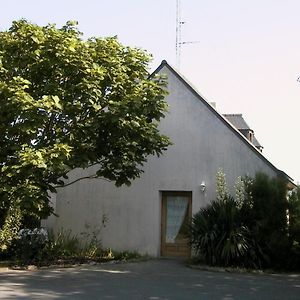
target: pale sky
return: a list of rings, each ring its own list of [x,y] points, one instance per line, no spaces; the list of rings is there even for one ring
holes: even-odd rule
[[[182,21],[186,22],[182,28],[182,41],[199,41],[199,43],[183,45],[181,55],[181,72],[209,102],[216,102],[220,113],[242,113],[259,141],[264,147],[264,155],[278,168],[285,172],[300,183],[300,139],[299,135],[300,105],[300,82],[296,81],[300,74],[300,0],[181,0],[181,8]],[[154,55],[152,69],[156,68],[164,58],[172,65],[176,66],[175,48],[176,16],[176,0],[154,0],[150,1],[138,0],[87,0],[83,1],[75,0],[30,0],[8,1],[0,0],[0,30],[9,29],[12,21],[24,18],[39,25],[55,22],[59,27],[69,20],[77,20],[84,37],[96,36],[103,37],[117,35],[122,43],[129,46],[141,47]]]

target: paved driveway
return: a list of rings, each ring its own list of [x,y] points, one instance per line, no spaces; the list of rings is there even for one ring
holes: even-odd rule
[[[151,260],[145,262],[121,264],[111,264],[91,266],[82,266],[73,268],[30,271],[0,271],[0,299],[7,299],[123,299],[149,299],[153,300],[172,299],[227,299],[287,299],[300,299],[300,275],[257,275],[201,271],[185,267],[182,262],[171,260]]]

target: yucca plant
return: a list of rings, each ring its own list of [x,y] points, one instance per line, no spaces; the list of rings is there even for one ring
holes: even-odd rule
[[[255,267],[259,265],[258,262],[259,261],[257,253],[259,252],[248,228],[242,222],[240,214],[240,210],[235,200],[231,196],[227,196],[224,200],[213,201],[210,205],[200,210],[192,219],[191,231],[191,242],[196,254],[204,260],[208,265]]]

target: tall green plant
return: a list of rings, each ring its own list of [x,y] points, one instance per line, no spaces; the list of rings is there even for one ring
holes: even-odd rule
[[[219,169],[216,175],[216,196],[217,200],[213,201],[206,207],[201,209],[192,219],[191,232],[191,242],[197,254],[204,259],[205,262],[211,265],[215,265],[230,266],[228,265],[259,267],[261,264],[261,252],[259,247],[256,242],[252,237],[249,228],[244,224],[241,213],[245,203],[246,193],[244,181],[239,177],[236,182],[235,186],[236,194],[236,200],[229,195],[227,186],[226,177],[222,169]]]
[[[282,267],[288,262],[290,256],[295,257],[300,251],[299,243],[300,233],[300,225],[299,221],[300,213],[300,190],[294,192],[288,203],[287,196],[287,186],[285,181],[280,178],[271,178],[262,173],[257,173],[255,178],[237,178],[235,186],[235,199],[227,195],[227,185],[224,173],[219,169],[216,178],[217,199],[206,207],[201,209],[193,218],[191,229],[191,241],[197,254],[203,257],[206,263],[214,265],[233,265],[257,267]],[[287,222],[287,213],[290,209],[290,223]]]
[[[288,198],[288,207],[289,205],[288,214],[288,230],[289,238],[291,245],[291,249],[290,254],[288,257],[287,266],[292,269],[300,270],[300,186],[296,187],[290,194]]]
[[[244,205],[246,196],[246,186],[245,182],[240,175],[239,177],[237,177],[235,184],[235,199],[238,206],[240,208]]]
[[[247,207],[243,214],[245,223],[247,224],[257,242],[260,246],[268,259],[265,263],[265,266],[270,266],[283,265],[289,252],[290,246],[290,241],[288,237],[287,212],[288,208],[287,193],[287,186],[285,181],[278,177],[271,178],[263,173],[257,173],[251,184],[247,185],[247,191],[248,195],[251,195],[252,208]]]
[[[259,267],[260,265],[260,260],[256,243],[252,238],[249,229],[243,223],[241,219],[240,210],[236,202],[232,197],[228,196],[222,201],[217,200],[212,202],[209,206],[201,209],[192,219],[191,232],[191,242],[198,256],[204,259],[205,262],[210,265],[230,266]]]
[[[297,187],[297,188],[292,191],[288,199],[288,210],[289,230],[289,235],[296,243],[300,245],[300,186]]]
[[[227,189],[226,175],[221,167],[216,174],[216,196],[217,200],[221,201],[226,199],[229,195],[228,188]]]

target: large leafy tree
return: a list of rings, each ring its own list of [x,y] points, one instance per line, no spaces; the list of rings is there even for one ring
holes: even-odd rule
[[[149,55],[143,50],[123,46],[116,38],[94,38],[83,40],[75,22],[69,22],[61,28],[51,25],[41,27],[20,19],[14,23],[8,31],[0,32],[0,206],[0,244],[8,241],[8,235],[17,230],[25,214],[44,218],[52,212],[49,203],[49,191],[56,192],[56,187],[64,185],[63,178],[67,178],[68,171],[78,167],[85,168],[96,164],[97,170],[91,177],[101,177],[114,181],[117,185],[128,184],[142,172],[142,166],[148,155],[160,155],[169,145],[169,139],[159,133],[158,124],[166,109],[165,96],[165,80],[159,76],[149,77],[148,71]]]

